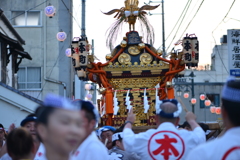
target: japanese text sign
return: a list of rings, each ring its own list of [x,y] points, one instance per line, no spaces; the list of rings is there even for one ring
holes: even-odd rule
[[[229,72],[231,76],[240,76],[240,30],[228,30],[227,35],[228,53],[229,71]]]

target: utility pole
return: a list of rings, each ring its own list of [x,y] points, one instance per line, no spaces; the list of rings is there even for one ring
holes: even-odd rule
[[[98,104],[96,103],[97,101],[97,92],[95,91],[97,91],[96,87],[97,87],[95,83],[92,83],[93,88],[94,90],[93,91],[93,95],[92,100],[94,105]],[[91,47],[92,51],[92,55],[94,56],[94,41],[92,38],[92,49]]]
[[[81,37],[85,39],[86,38],[86,34],[85,19],[85,12],[86,14],[85,10],[86,4],[86,0],[82,0],[82,24],[81,33]],[[85,81],[81,80],[80,79],[80,84],[81,88],[79,88],[80,90],[81,95],[80,93],[80,99],[84,100],[85,98]]]
[[[192,98],[196,97],[195,96],[194,91],[194,74],[192,70],[190,75],[189,75],[191,78],[191,88],[192,92],[191,90],[192,94]],[[192,104],[192,110],[193,114],[195,110],[194,106],[196,105]]]
[[[86,4],[86,0],[82,0],[82,26],[81,31],[81,35],[84,39],[86,36],[86,32],[85,19],[85,15],[86,11],[85,10]]]
[[[166,56],[165,47],[165,30],[164,17],[164,0],[162,0],[162,37],[163,45],[162,43],[163,49],[163,58],[167,57]]]
[[[153,14],[149,12],[150,17],[152,15],[160,15],[161,14],[162,16],[162,43],[163,49],[162,47],[163,53],[162,57],[163,56],[164,59],[166,57],[165,44],[165,30],[164,15],[164,0],[160,1],[149,1],[149,3],[147,4],[154,3],[162,3],[162,13],[154,13]]]

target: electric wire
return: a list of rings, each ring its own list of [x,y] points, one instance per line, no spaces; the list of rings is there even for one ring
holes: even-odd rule
[[[212,32],[212,37],[213,37],[217,52],[220,58],[221,62],[223,65],[227,73],[229,73],[229,72],[226,67],[224,63],[223,62],[222,58],[220,54],[216,40],[214,36],[214,31],[220,26],[223,21],[224,23],[224,20],[228,15],[232,8],[236,0],[233,0],[233,1],[228,11],[224,17],[214,30]]]
[[[166,42],[172,33],[175,29],[182,16],[188,5],[188,3],[192,0],[188,0],[188,1],[183,10],[180,16],[175,24],[173,28],[170,32],[166,39],[165,38],[165,42]],[[163,46],[161,45],[159,48],[160,48]]]
[[[192,0],[190,0],[190,2],[184,15],[178,27],[172,40],[169,44],[169,45],[166,50],[167,51],[171,45],[171,44],[174,40],[178,32],[185,17],[191,4]]]
[[[69,13],[77,24],[80,29],[81,29],[81,28],[78,21],[76,19],[70,11],[70,10],[67,6],[63,0],[61,0],[65,7],[68,11]]]
[[[202,1],[194,15],[190,21],[185,29],[180,37],[181,38],[184,34],[188,27],[189,27],[193,20],[196,16],[200,9],[204,1],[205,0],[202,0]]]

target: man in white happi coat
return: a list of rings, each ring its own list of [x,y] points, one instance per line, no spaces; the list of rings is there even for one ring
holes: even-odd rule
[[[128,115],[125,127],[123,133],[123,142],[125,149],[130,152],[134,152],[139,155],[142,159],[147,160],[185,160],[187,153],[198,145],[206,141],[205,134],[201,127],[200,127],[196,121],[196,116],[191,112],[186,113],[186,120],[190,125],[193,131],[188,131],[183,129],[179,131],[176,127],[179,121],[179,116],[182,109],[180,104],[176,99],[171,99],[167,100],[160,101],[159,106],[156,106],[156,121],[158,128],[156,129],[151,129],[147,131],[142,133],[136,134],[132,131],[132,125],[135,120],[135,116],[132,109]]]
[[[93,104],[90,102],[88,101],[78,100],[73,103],[79,103],[79,104],[81,107],[80,115],[81,114],[83,118],[83,122],[82,124],[87,133],[85,138],[83,142],[81,143],[79,147],[73,154],[71,158],[71,160],[107,160],[108,158],[108,153],[107,149],[98,138],[96,133],[94,130],[98,122],[99,116],[98,112]]]
[[[233,77],[230,77],[223,88],[221,96],[222,103],[221,108],[221,113],[223,121],[226,131],[223,136],[214,140],[208,142],[199,146],[190,152],[188,156],[187,155],[187,160],[240,160],[240,80]]]

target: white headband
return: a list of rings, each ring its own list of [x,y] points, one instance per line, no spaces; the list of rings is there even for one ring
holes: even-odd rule
[[[179,117],[182,111],[182,107],[180,103],[178,101],[177,106],[178,110],[173,113],[173,117]],[[163,102],[164,101],[159,101],[161,100],[157,101],[156,105],[157,103],[156,108],[156,114],[160,114],[162,110],[160,107]],[[170,100],[167,102],[171,102],[171,98]]]
[[[112,142],[116,140],[119,140],[119,135],[122,139],[123,135],[123,132],[119,132],[112,135]]]
[[[227,86],[226,84],[223,88],[222,93],[222,98],[228,100],[238,102],[240,102],[240,91],[239,89],[235,89]]]

